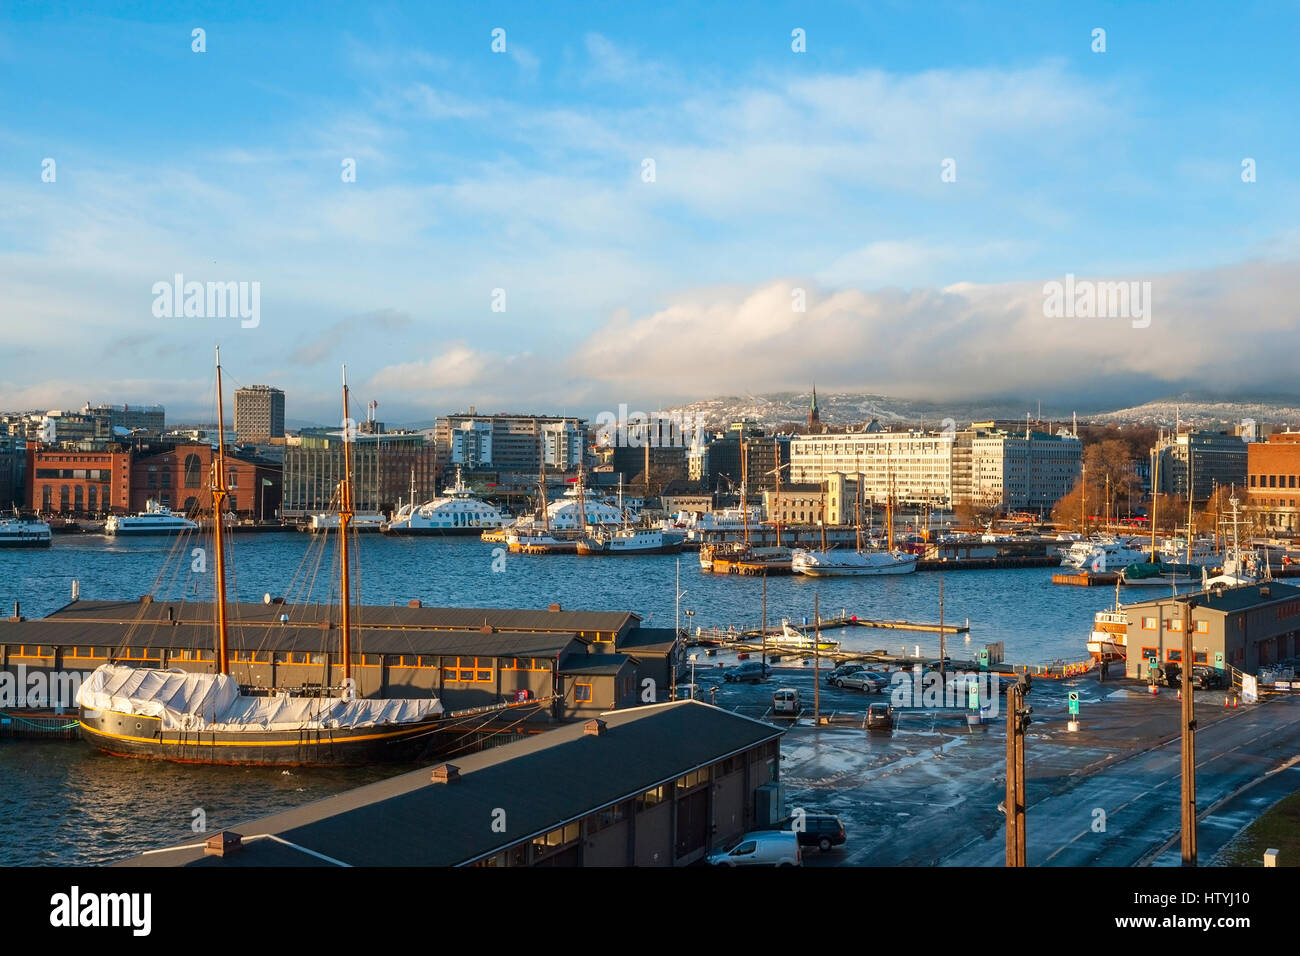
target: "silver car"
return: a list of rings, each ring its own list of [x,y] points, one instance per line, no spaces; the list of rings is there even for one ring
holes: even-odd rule
[[[879,692],[886,684],[879,676],[864,670],[836,678],[836,687],[857,689],[872,693]]]

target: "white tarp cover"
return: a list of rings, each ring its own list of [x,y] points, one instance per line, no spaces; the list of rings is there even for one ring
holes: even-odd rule
[[[81,685],[77,702],[83,708],[162,718],[163,730],[250,731],[291,731],[303,729],[347,729],[416,722],[445,712],[438,699],[361,699],[239,696],[237,682],[228,675],[189,673],[109,664],[99,667]]]

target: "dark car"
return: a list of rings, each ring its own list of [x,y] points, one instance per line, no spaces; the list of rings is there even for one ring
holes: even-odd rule
[[[835,685],[837,679],[853,674],[866,669],[866,665],[861,663],[846,663],[838,666],[826,674],[825,680],[828,685]]]
[[[801,847],[817,846],[823,853],[834,847],[843,845],[846,841],[846,832],[843,824],[839,817],[834,814],[807,812],[803,814],[802,829],[798,829],[798,822],[795,817],[788,817],[775,826],[778,830],[795,830],[798,835],[798,842]]]
[[[772,667],[757,661],[745,661],[723,672],[724,682],[751,682],[758,683],[770,676]]]
[[[893,707],[887,704],[879,703],[874,703],[868,706],[866,717],[866,726],[868,731],[885,731],[894,729],[895,720]]]
[[[1228,682],[1225,674],[1213,667],[1194,665],[1191,681],[1192,689],[1203,690],[1221,689],[1227,686]],[[1176,663],[1165,666],[1165,675],[1166,683],[1171,687],[1181,687],[1182,683],[1181,668]]]

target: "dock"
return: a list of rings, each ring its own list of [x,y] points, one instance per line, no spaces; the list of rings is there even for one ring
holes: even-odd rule
[[[0,738],[22,739],[75,740],[80,738],[79,726],[76,712],[61,714],[45,710],[11,710],[0,711]]]
[[[1079,586],[1085,587],[1094,586],[1114,586],[1119,580],[1119,572],[1098,572],[1072,571],[1052,574],[1052,584]]]

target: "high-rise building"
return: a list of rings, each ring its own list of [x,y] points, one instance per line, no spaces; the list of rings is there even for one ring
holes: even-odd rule
[[[1242,485],[1246,481],[1249,443],[1246,437],[1223,431],[1190,431],[1160,438],[1152,452],[1153,470],[1158,460],[1157,491],[1162,494],[1170,494],[1185,497],[1188,489],[1189,469],[1194,500],[1207,500],[1218,486]]]
[[[165,429],[165,408],[160,405],[92,405],[88,403],[82,408],[82,415],[104,420],[111,435],[120,435],[115,429],[144,434],[153,437],[160,437]]]
[[[864,500],[883,503],[892,489],[896,501],[907,504],[951,505],[953,484],[952,465],[954,438],[953,434],[915,431],[885,432],[829,433],[792,437],[790,444],[790,478],[791,482],[820,484],[831,474],[862,475]]]
[[[433,429],[433,441],[438,461],[469,470],[538,473],[544,455],[547,466],[558,471],[575,471],[586,451],[586,419],[571,417],[520,415],[478,415],[472,407],[469,412],[438,418]]]
[[[284,391],[263,384],[236,389],[234,404],[235,430],[238,442],[255,442],[284,437]]]

